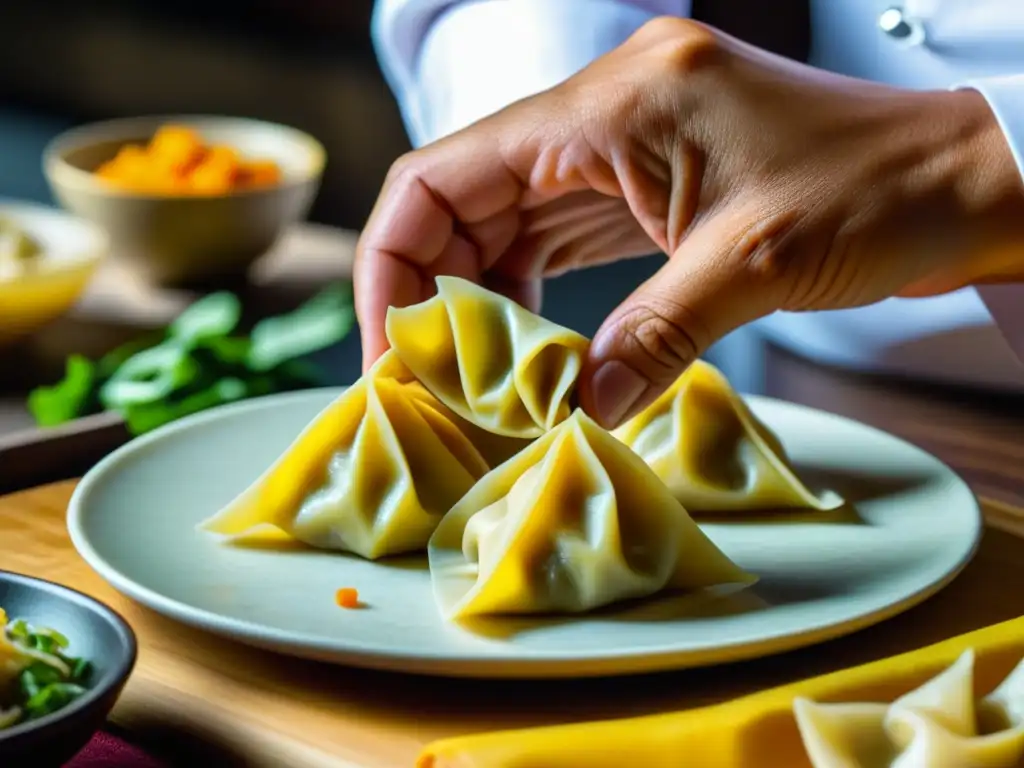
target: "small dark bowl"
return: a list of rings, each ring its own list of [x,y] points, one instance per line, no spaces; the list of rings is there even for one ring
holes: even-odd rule
[[[70,641],[70,653],[89,659],[94,665],[88,691],[66,707],[48,716],[7,729],[0,730],[0,766],[59,767],[80,751],[103,725],[119,696],[135,664],[137,653],[136,637],[130,626],[113,610],[81,593],[53,583],[0,570],[0,604],[11,619],[22,618],[34,625],[49,627],[65,635]]]

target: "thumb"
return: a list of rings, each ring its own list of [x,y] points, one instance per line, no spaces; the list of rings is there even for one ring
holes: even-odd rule
[[[616,427],[654,401],[700,356],[717,340],[738,327],[780,308],[776,279],[766,279],[777,270],[775,258],[763,250],[774,249],[774,238],[747,231],[739,238],[708,221],[689,234],[667,263],[618,307],[602,325],[595,336],[582,375],[580,396],[582,408],[609,430]]]

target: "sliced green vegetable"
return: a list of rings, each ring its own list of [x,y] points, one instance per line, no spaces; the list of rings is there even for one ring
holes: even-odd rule
[[[105,409],[122,413],[132,434],[137,435],[185,415],[239,399],[323,385],[325,381],[321,371],[304,357],[343,340],[355,324],[351,285],[338,283],[325,289],[292,313],[258,322],[249,336],[236,332],[243,312],[238,297],[226,292],[210,294],[189,307],[164,332],[146,335],[105,355],[95,365],[81,355],[69,358],[64,379],[50,387],[39,387],[29,395],[29,406],[39,425],[52,426]]]
[[[63,708],[76,698],[84,693],[85,689],[81,686],[73,683],[59,682],[53,682],[41,688],[23,705],[28,720],[41,718]]]
[[[87,682],[92,673],[92,665],[90,661],[84,658],[66,658],[65,661],[68,662],[72,671],[71,678],[73,682],[83,683]]]
[[[163,331],[146,334],[139,338],[122,345],[104,355],[97,363],[97,375],[101,380],[100,385],[114,375],[119,368],[129,359],[138,353],[161,344],[166,338],[166,333]]]
[[[206,389],[189,395],[178,401],[172,400],[144,403],[125,408],[123,413],[130,432],[137,435],[151,430],[182,417],[213,407],[243,399],[249,395],[245,382],[232,378],[223,379]]]
[[[28,399],[28,407],[39,426],[55,426],[76,418],[85,411],[93,396],[96,379],[96,368],[92,362],[80,355],[72,355],[67,359],[64,379],[51,387],[38,387],[30,393]]]
[[[8,696],[14,696],[13,700],[5,700],[7,716],[0,723],[0,730],[25,721],[40,718],[59,710],[84,693],[93,669],[88,660],[66,656],[63,652],[70,644],[68,638],[54,629],[35,627],[20,619],[0,626],[0,630],[7,641],[16,647],[37,654],[18,674],[16,685],[3,693]]]
[[[318,351],[341,341],[347,336],[355,322],[354,309],[350,287],[333,286],[319,294],[297,310],[287,315],[266,319],[256,324],[252,331],[252,346],[249,358],[249,366],[258,371],[267,371],[286,361]]]
[[[199,367],[190,355],[188,347],[170,339],[162,344],[138,353],[127,360],[100,390],[100,400],[107,409],[116,410],[135,404],[155,402],[167,397],[177,389],[191,382],[199,374]]]
[[[168,329],[168,336],[186,340],[195,340],[226,336],[235,330],[240,320],[242,311],[241,303],[235,295],[228,292],[216,292],[208,295],[196,301],[180,314]]]

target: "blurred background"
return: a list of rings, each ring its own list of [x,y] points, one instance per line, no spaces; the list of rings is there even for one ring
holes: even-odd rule
[[[73,127],[114,118],[147,115],[218,115],[276,122],[307,132],[324,144],[328,162],[307,223],[250,271],[246,284],[236,288],[249,321],[292,311],[320,287],[349,277],[355,240],[371,208],[391,162],[411,147],[394,99],[382,75],[369,35],[374,0],[253,0],[245,4],[200,0],[155,3],[150,0],[2,0],[4,43],[0,48],[0,198],[57,206],[41,168],[43,150],[53,138]],[[201,294],[151,285],[117,259],[107,259],[70,311],[13,346],[0,345],[0,490],[75,475],[130,436],[116,412],[99,413],[96,398],[103,379],[93,379],[75,407],[52,423],[66,425],[64,431],[45,430],[28,393],[57,384],[57,403],[66,405],[66,365],[80,355],[102,368],[106,359],[154,333],[164,333],[172,320]],[[546,284],[545,314],[553,320],[591,336],[609,311],[658,267],[664,257],[654,256],[563,276]],[[803,60],[810,44],[807,0],[693,0],[694,16],[759,46]],[[328,348],[310,355],[330,384],[348,384],[360,375],[359,334],[352,328]],[[759,391],[763,370],[760,345],[737,337],[726,360],[710,354],[742,391]],[[15,283],[0,300],[0,312],[33,307]],[[492,67],[516,66],[514,61],[492,61]],[[342,323],[349,308],[339,309],[335,321]],[[65,447],[68,433],[80,436]]]
[[[252,0],[244,5],[214,0],[180,0],[168,4],[141,0],[3,0],[4,45],[0,47],[0,196],[51,202],[38,162],[41,150],[51,138],[72,125],[110,118],[146,114],[200,113],[250,117],[284,123],[309,132],[325,144],[330,161],[311,216],[312,221],[353,229],[361,228],[391,161],[410,147],[394,101],[381,75],[368,34],[373,0]],[[804,59],[808,42],[806,2],[799,0],[768,4],[737,0],[695,0],[693,14],[758,45]]]
[[[373,0],[253,0],[244,4],[203,0],[156,3],[146,0],[3,0],[4,45],[0,46],[0,196],[52,202],[40,166],[40,153],[47,142],[62,131],[77,124],[121,116],[193,113],[250,117],[287,124],[308,132],[324,143],[330,160],[311,217],[314,221],[358,230],[369,211],[390,162],[409,147],[394,101],[380,74],[368,33]]]

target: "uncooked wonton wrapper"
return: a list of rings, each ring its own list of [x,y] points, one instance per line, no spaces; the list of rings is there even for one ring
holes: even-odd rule
[[[976,704],[974,680],[974,653],[969,649],[950,667],[918,688],[890,703],[817,703],[801,698],[794,701],[794,713],[803,742],[813,768],[1017,768],[1024,764],[1024,663],[1018,666],[996,690]]]

